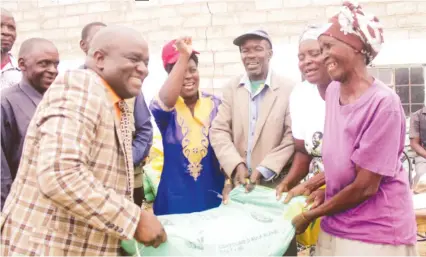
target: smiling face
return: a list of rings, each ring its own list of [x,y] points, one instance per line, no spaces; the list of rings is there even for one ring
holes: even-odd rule
[[[54,81],[58,74],[59,54],[56,48],[53,44],[49,43],[41,43],[36,46],[24,57],[18,59],[19,68],[23,71],[23,77],[39,92],[43,94],[50,86]]]
[[[181,97],[185,99],[192,98],[198,94],[199,84],[199,74],[197,65],[195,61],[191,58],[188,63],[188,67],[185,73],[184,79],[184,83],[181,90],[180,95]]]
[[[272,57],[272,50],[267,40],[256,38],[252,38],[244,41],[240,48],[241,59],[248,75],[251,81],[262,80],[266,78],[269,68],[269,62]]]
[[[324,60],[318,41],[313,39],[303,40],[299,45],[299,51],[298,55],[299,63],[299,68],[304,78],[310,83],[316,85],[329,82],[330,79],[324,64]]]
[[[16,26],[14,18],[2,12],[1,15],[1,52],[4,53],[8,53],[12,48],[16,38]]]
[[[135,97],[140,94],[142,83],[148,74],[149,52],[147,43],[143,40],[133,37],[121,40],[119,44],[110,46],[105,49],[96,51],[94,54],[94,58],[97,66],[106,82],[113,88],[117,95],[124,99]]]
[[[354,70],[354,65],[365,65],[364,63],[365,57],[359,52],[347,44],[340,41],[330,36],[322,35],[319,39],[320,46],[324,57],[324,61],[327,71],[333,81],[346,82],[348,78]]]

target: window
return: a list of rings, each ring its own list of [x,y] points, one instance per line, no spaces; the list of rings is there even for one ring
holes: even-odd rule
[[[371,74],[395,90],[399,96],[407,118],[412,113],[420,109],[424,106],[425,94],[425,88],[424,67],[421,65],[397,65],[393,66],[377,66],[369,68]]]

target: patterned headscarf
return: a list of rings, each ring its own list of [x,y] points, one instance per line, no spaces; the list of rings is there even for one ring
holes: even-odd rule
[[[362,10],[361,6],[350,1],[345,1],[338,14],[337,14],[330,19],[330,23],[328,29],[320,35],[325,35],[333,37],[349,45],[362,53],[366,56],[368,65],[376,57],[380,50],[384,41],[383,34],[383,27],[376,16],[365,14]]]
[[[299,40],[299,44],[304,41],[307,40],[317,40],[318,38],[325,29],[324,25],[308,25],[307,27],[301,35]]]

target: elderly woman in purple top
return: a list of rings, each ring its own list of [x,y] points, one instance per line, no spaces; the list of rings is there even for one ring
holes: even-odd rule
[[[378,53],[383,42],[382,28],[377,18],[363,14],[361,7],[346,1],[337,15],[332,18],[328,27],[319,39],[328,72],[333,81],[328,87],[326,94],[326,116],[322,151],[326,178],[325,203],[294,218],[293,222],[298,233],[303,232],[311,221],[321,216],[325,216],[321,222],[321,231],[318,239],[316,255],[399,255],[410,256],[417,255],[416,246],[416,225],[407,173],[403,168],[400,159],[404,146],[405,134],[405,116],[399,98],[396,93],[381,82],[368,74],[367,67]]]

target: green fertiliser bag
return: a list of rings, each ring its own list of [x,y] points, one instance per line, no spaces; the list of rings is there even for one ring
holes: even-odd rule
[[[153,190],[149,181],[145,173],[143,176],[143,185],[145,200],[148,202],[153,202],[155,199],[155,194],[154,196]]]
[[[180,214],[157,216],[165,229],[169,239],[158,248],[146,247],[134,240],[122,241],[122,246],[126,252],[133,256],[282,256],[288,248],[295,234],[295,230],[291,222],[292,218],[302,212],[305,205],[305,197],[296,197],[288,204],[282,204],[285,193],[280,201],[276,200],[275,190],[259,186],[249,193],[245,193],[245,188],[241,186],[231,191],[229,203],[206,211],[188,214]]]

